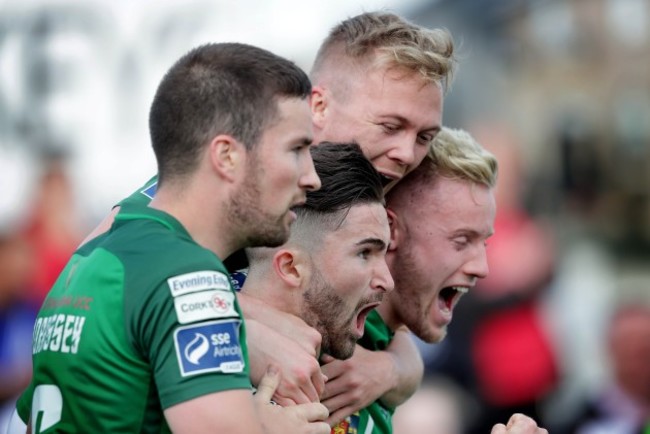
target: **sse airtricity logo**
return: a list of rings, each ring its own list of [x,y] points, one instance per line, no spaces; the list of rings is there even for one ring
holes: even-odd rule
[[[220,372],[229,373],[242,372],[245,366],[239,339],[239,329],[241,322],[238,318],[225,320],[205,322],[177,328],[174,333],[174,341],[180,373],[183,377],[208,372]]]
[[[207,337],[199,333],[195,333],[195,338],[185,347],[184,354],[186,360],[192,364],[198,365],[201,358],[206,355],[209,349],[209,343]]]

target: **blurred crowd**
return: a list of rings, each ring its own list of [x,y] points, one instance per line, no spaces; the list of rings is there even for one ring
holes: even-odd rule
[[[81,224],[76,212],[75,200],[71,183],[66,167],[66,160],[63,155],[51,154],[42,157],[35,183],[25,191],[24,197],[19,198],[23,211],[17,215],[6,210],[0,214],[0,411],[9,409],[17,396],[27,385],[31,377],[31,361],[32,333],[36,316],[44,298],[87,230]],[[15,185],[20,181],[6,174],[0,178],[7,185]]]

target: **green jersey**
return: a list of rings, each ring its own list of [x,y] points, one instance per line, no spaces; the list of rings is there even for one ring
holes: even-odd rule
[[[148,205],[155,195],[158,185],[158,176],[154,174],[144,185],[127,197],[121,201],[116,205],[123,206],[131,206],[133,205],[144,206]],[[227,258],[224,258],[224,264],[229,271],[234,271],[248,267],[248,261],[244,249],[240,249]]]
[[[383,404],[380,400],[376,400],[367,407],[360,410],[347,418],[332,429],[331,434],[392,434],[392,416],[395,410]],[[376,310],[372,310],[366,319],[364,335],[358,342],[361,346],[367,349],[375,351],[385,350],[393,339],[394,333],[386,324]]]
[[[158,175],[155,175],[147,181],[143,186],[129,196],[120,201],[117,205],[122,206],[129,206],[134,205],[143,206],[147,206],[153,198],[157,190],[158,182]]]
[[[23,421],[30,417],[36,432],[169,432],[162,411],[176,404],[210,393],[235,389],[250,389],[245,330],[240,309],[223,264],[213,253],[196,244],[180,223],[168,214],[151,208],[126,205],[122,207],[110,231],[82,247],[73,256],[46,298],[36,321],[33,337],[33,377],[31,386],[20,398],[17,407]]]

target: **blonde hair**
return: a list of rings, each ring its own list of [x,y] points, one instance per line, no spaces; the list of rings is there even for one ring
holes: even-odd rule
[[[492,188],[496,186],[498,170],[498,164],[495,156],[484,148],[466,131],[444,127],[428,146],[428,152],[421,164],[396,185],[390,192],[389,196],[395,199],[407,192],[415,191],[415,188],[428,184],[439,177],[468,181]]]
[[[451,35],[445,29],[428,29],[414,24],[395,14],[382,12],[369,12],[347,19],[333,28],[319,49],[311,73],[315,84],[330,66],[336,66],[337,72],[342,64],[364,65],[368,63],[378,66],[385,66],[389,68],[401,68],[418,73],[427,81],[440,83],[443,88],[447,88],[451,81],[456,61],[453,56],[454,46]]]
[[[458,179],[467,180],[493,188],[497,185],[498,163],[495,156],[480,145],[467,131],[443,127],[428,147],[427,156],[421,165],[429,166],[429,170],[439,175]],[[423,170],[428,169],[424,166]]]

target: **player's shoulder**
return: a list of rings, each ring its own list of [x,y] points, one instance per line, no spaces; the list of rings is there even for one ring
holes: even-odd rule
[[[137,287],[154,287],[168,280],[187,275],[189,279],[212,279],[218,287],[230,288],[226,269],[221,260],[212,252],[196,243],[178,221],[160,211],[142,208],[125,207],[116,217],[116,224],[98,246],[109,252],[111,256],[117,258],[124,269],[124,275],[127,282],[135,283]]]

